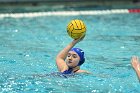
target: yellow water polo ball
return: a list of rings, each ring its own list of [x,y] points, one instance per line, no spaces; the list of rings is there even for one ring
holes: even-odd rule
[[[74,39],[77,39],[81,37],[86,34],[86,26],[82,20],[76,19],[74,20],[72,20],[68,23],[67,28],[67,32],[70,37]]]

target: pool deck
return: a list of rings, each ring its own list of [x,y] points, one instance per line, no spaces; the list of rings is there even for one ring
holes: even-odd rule
[[[0,0],[0,13],[6,13],[10,12],[14,13],[16,12],[20,12],[21,9],[24,12],[30,12],[28,11],[36,12],[40,11],[41,8],[41,11],[55,11],[64,9],[68,10],[79,9],[84,10],[82,9],[93,10],[112,9],[135,9],[135,8],[139,9],[140,7],[140,0]]]
[[[66,5],[113,5],[118,4],[116,5],[120,5],[124,4],[122,5],[131,4],[139,4],[140,2],[140,0],[0,0],[0,5],[5,4],[15,4],[13,5],[21,4],[19,5],[26,4],[30,4],[37,5],[42,3],[56,5],[60,4],[61,6],[61,4]]]

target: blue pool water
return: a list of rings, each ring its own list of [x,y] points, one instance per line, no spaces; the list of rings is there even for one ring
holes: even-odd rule
[[[0,21],[0,84],[0,93],[140,93],[140,85],[137,77],[130,63],[130,60],[133,54],[134,55],[140,56],[140,19],[140,14],[109,14],[111,15],[73,16],[52,16],[29,18],[1,18]],[[86,61],[81,68],[89,71],[94,74],[78,74],[69,78],[65,78],[62,76],[49,74],[52,73],[57,72],[57,68],[55,64],[55,57],[59,51],[67,45],[67,44],[73,40],[67,35],[66,28],[68,22],[73,19],[80,19],[84,21],[87,26],[87,33],[85,39],[81,42],[75,46],[82,48],[85,52],[86,57]]]

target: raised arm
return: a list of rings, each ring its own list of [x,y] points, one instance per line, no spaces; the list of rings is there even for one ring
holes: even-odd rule
[[[70,49],[72,48],[80,41],[84,38],[84,36],[78,39],[74,40],[67,45],[64,49],[60,51],[56,57],[56,63],[59,71],[62,72],[66,70],[67,68],[68,70],[68,67],[65,62],[65,60]]]
[[[140,82],[140,67],[139,58],[137,56],[133,56],[131,60],[132,67],[133,67],[138,77],[138,78]]]

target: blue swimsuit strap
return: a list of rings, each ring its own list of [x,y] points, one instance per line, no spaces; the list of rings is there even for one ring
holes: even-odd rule
[[[81,67],[77,66],[73,68],[69,68],[69,69],[64,71],[64,72],[61,73],[63,74],[70,74],[74,73],[80,69],[80,68]]]
[[[71,74],[73,70],[72,68],[68,68],[70,69],[64,71],[64,72],[61,73],[63,74]]]

